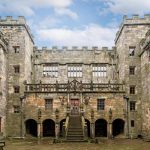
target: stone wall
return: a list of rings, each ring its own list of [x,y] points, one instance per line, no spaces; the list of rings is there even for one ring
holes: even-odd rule
[[[7,48],[7,44],[8,44],[6,40],[5,41],[4,36],[0,31],[0,132],[2,132],[6,137],[6,132],[5,128],[6,124],[6,113],[7,97],[7,61],[8,63],[7,56],[8,51]]]
[[[32,69],[31,58],[33,50],[33,41],[32,36],[29,29],[27,25],[24,17],[20,17],[16,20],[10,16],[9,16],[4,19],[0,19],[0,28],[4,35],[9,41],[8,50],[8,63],[9,61],[8,68],[8,81],[7,79],[8,85],[8,90],[7,111],[7,136],[20,136],[20,112],[19,114],[20,108],[20,97],[25,94],[24,93],[24,84],[23,84],[25,80],[31,82],[31,75]],[[19,86],[19,92],[15,93],[15,91],[14,87],[17,87],[15,86]],[[15,66],[19,66],[19,72],[15,72]],[[15,107],[18,107],[18,112],[14,113],[15,111]],[[17,50],[15,49],[18,48]]]
[[[150,98],[149,61],[149,48],[140,45],[141,39],[145,38],[145,41],[149,41],[149,34],[145,37],[146,32],[150,29],[150,16],[145,14],[144,18],[139,18],[136,14],[131,18],[125,17],[116,36],[115,45],[116,46],[111,49],[104,47],[100,49],[96,47],[90,48],[84,47],[80,48],[76,47],[72,47],[72,49],[65,47],[62,48],[52,47],[52,49],[32,47],[34,44],[31,32],[27,25],[24,17],[18,17],[16,20],[9,16],[4,19],[0,19],[0,29],[3,33],[0,37],[4,37],[8,39],[8,46],[7,41],[3,38],[0,38],[0,61],[1,65],[0,74],[1,83],[0,92],[0,97],[2,102],[0,106],[2,121],[2,133],[6,131],[6,135],[16,137],[24,136],[26,132],[25,127],[26,121],[30,119],[36,120],[39,126],[45,119],[51,119],[55,122],[59,122],[66,117],[67,111],[67,107],[71,99],[78,99],[80,103],[79,104],[83,107],[85,118],[94,124],[99,119],[105,119],[110,127],[114,120],[119,119],[123,120],[125,124],[125,134],[130,137],[136,137],[139,135],[144,134],[150,131],[149,117],[150,109],[149,96]],[[73,81],[75,78],[78,82],[87,83],[108,83],[108,87],[112,83],[125,83],[125,91],[119,92],[115,92],[109,91],[105,92],[101,91],[93,92],[68,92],[32,93],[26,93],[25,90],[24,83],[39,84],[37,83],[44,84],[67,83]],[[43,76],[43,67],[47,64],[58,64],[58,77]],[[82,77],[68,77],[68,65],[78,64],[82,66]],[[98,64],[101,65],[106,65],[107,71],[107,77],[96,77],[92,75],[94,65]],[[100,111],[97,110],[97,98],[105,98],[105,109]],[[45,110],[45,98],[53,98],[53,110]],[[129,75],[129,66],[135,66],[135,75]],[[135,52],[134,56],[129,56],[129,47],[135,48]],[[130,111],[130,102],[132,101],[136,103],[135,110]],[[128,87],[135,85],[135,94],[130,94],[130,88]],[[14,86],[19,86],[20,90],[17,94],[14,91]],[[19,66],[20,68],[18,73],[14,72],[14,66]],[[6,117],[5,112],[7,115],[7,120],[6,128],[4,127]],[[15,112],[14,106],[18,106],[18,112]],[[56,110],[59,110],[59,119],[56,115]],[[131,120],[134,121],[134,126],[131,128]],[[127,99],[122,98],[125,96],[130,99],[127,104]],[[15,52],[15,48],[19,48],[19,52]],[[85,103],[87,97],[89,100],[88,104]],[[64,98],[64,104],[60,101]],[[6,105],[6,100],[7,102],[7,108]],[[129,125],[129,130],[127,129]]]
[[[131,18],[124,17],[124,19],[119,31],[117,34],[116,39],[116,43],[118,58],[118,66],[119,80],[121,80],[125,82],[126,86],[126,96],[129,97],[129,102],[131,101],[135,101],[136,103],[136,110],[131,112],[129,115],[130,116],[130,120],[134,120],[136,125],[137,124],[138,124],[138,128],[130,128],[134,133],[134,130],[138,130],[137,134],[141,134],[142,126],[141,113],[142,115],[141,102],[141,72],[141,58],[139,57],[140,49],[139,44],[142,38],[144,38],[145,34],[148,30],[150,27],[150,16],[145,16],[145,18],[139,18],[138,16],[134,16]],[[129,67],[131,66],[135,66],[135,73],[134,75],[130,75],[129,72]],[[130,47],[134,47],[135,48],[135,52],[134,56],[130,56],[129,53],[129,49]],[[130,94],[130,86],[133,86],[131,85],[135,86],[135,94]]]
[[[77,79],[77,80],[88,83],[92,81],[91,80],[95,83],[106,83],[109,81],[113,82],[116,80],[115,76],[116,70],[115,72],[115,67],[116,65],[114,59],[115,52],[115,48],[112,50],[104,49],[100,50],[96,49],[83,49],[85,48],[79,49],[74,49],[74,47],[71,49],[45,49],[43,48],[42,50],[35,48],[34,51],[34,56],[35,66],[34,64],[35,70],[34,74],[35,76],[35,81],[37,84],[40,80],[43,83],[54,83],[57,81],[56,80],[61,83],[67,83],[68,81],[74,79],[68,77],[67,70],[68,65],[73,64],[80,64],[82,67],[83,76],[78,78]],[[48,63],[53,64],[58,64],[58,76],[57,78],[53,77],[54,78],[48,77],[43,77],[43,65]],[[102,64],[106,65],[107,69],[107,76],[105,77],[93,77],[92,72],[92,68],[93,64]]]
[[[149,133],[150,135],[150,43],[149,45],[150,41],[150,29],[146,34],[145,38],[141,41],[141,54],[140,52],[141,60],[141,77],[142,85],[141,83],[142,87],[142,98],[141,100],[143,113],[142,111],[142,117],[143,125],[142,123],[143,136],[146,137]]]

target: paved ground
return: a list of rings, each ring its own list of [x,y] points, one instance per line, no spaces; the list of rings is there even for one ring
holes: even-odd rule
[[[141,140],[136,139],[134,140],[123,139],[107,140],[100,140],[102,141],[97,144],[91,143],[90,142],[84,143],[61,143],[53,144],[52,140],[43,140],[39,142],[37,140],[33,140],[7,140],[6,143],[4,150],[150,150],[150,142],[145,142]]]

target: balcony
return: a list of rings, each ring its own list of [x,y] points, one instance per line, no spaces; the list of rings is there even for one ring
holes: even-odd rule
[[[73,80],[73,81],[66,83],[60,83],[56,82],[55,84],[45,84],[41,83],[37,84],[31,84],[25,83],[25,93],[123,93],[125,92],[124,88],[124,84],[116,83],[96,83],[90,82],[92,83],[86,83],[78,82],[77,80]]]

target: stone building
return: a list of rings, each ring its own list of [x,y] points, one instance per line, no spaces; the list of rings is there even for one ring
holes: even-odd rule
[[[32,35],[25,21],[24,17],[20,17],[15,21],[11,16],[0,20],[0,28],[3,36],[9,40],[2,49],[6,56],[5,60],[2,60],[5,70],[0,76],[7,78],[4,98],[5,104],[0,106],[6,111],[6,122],[5,127],[6,131],[4,131],[6,136],[21,137],[35,136],[39,138],[52,136],[56,138],[63,137],[67,140],[76,141],[86,140],[88,136],[93,139],[96,137],[106,137],[110,138],[116,136],[132,138],[140,136],[146,137],[150,132],[149,114],[150,112],[150,83],[149,71],[150,63],[149,59],[150,55],[149,41],[150,19],[150,15],[145,15],[144,18],[139,18],[136,14],[131,18],[124,17],[123,21],[116,36],[115,45],[111,50],[106,47],[101,48],[95,47],[90,48],[86,47],[79,48],[75,46],[71,48],[65,47],[60,48],[54,47],[50,49],[44,47],[40,49],[34,46]],[[2,74],[8,71],[6,76]]]
[[[7,61],[8,47],[7,49],[8,44],[7,39],[5,39],[3,34],[2,33],[1,31],[0,33],[0,132],[3,132],[5,135],[5,130],[6,116],[6,112],[7,96],[7,80],[6,82],[7,78]]]
[[[142,120],[143,124],[142,127],[142,131],[145,136],[149,136],[150,134],[150,29],[146,34],[145,38],[143,38],[140,44],[141,49],[140,53],[141,61],[141,94],[142,92],[141,97],[141,107],[143,111],[142,112]]]

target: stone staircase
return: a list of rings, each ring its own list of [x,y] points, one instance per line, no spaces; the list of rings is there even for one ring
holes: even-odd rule
[[[70,116],[69,118],[69,122],[67,136],[66,140],[72,142],[83,142],[84,140],[83,130],[82,127],[81,123],[81,119],[79,115],[75,115],[77,116]]]

